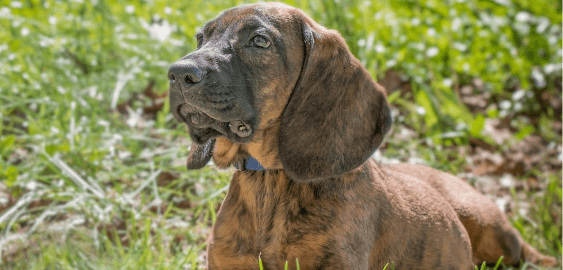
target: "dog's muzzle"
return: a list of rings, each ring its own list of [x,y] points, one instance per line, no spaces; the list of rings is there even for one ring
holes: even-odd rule
[[[252,123],[252,117],[249,117],[248,110],[241,109],[234,98],[222,97],[223,95],[215,93],[217,90],[210,91],[206,86],[206,80],[211,80],[207,77],[208,72],[203,71],[194,64],[194,61],[186,60],[181,60],[170,66],[168,77],[170,81],[170,89],[169,93],[171,112],[178,121],[186,124],[190,129],[190,133],[193,139],[200,141],[205,141],[211,138],[222,135],[234,140],[243,140],[248,138],[253,132]],[[209,83],[212,85],[217,85],[217,83]]]

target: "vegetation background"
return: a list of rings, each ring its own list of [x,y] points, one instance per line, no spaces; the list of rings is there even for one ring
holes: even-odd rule
[[[156,0],[134,1],[82,0],[63,1],[49,0],[0,1],[0,268],[6,269],[199,269],[205,261],[205,240],[228,186],[232,170],[219,171],[212,165],[197,171],[185,171],[185,161],[190,143],[184,126],[177,124],[169,112],[167,70],[170,64],[196,48],[195,32],[223,10],[246,2],[237,0]],[[395,120],[393,129],[374,158],[382,162],[410,162],[423,163],[461,176],[496,202],[527,241],[543,252],[561,259],[561,174],[562,12],[560,0],[394,0],[362,1],[340,0],[287,0],[288,4],[302,9],[321,24],[340,31],[354,54],[387,89]],[[521,269],[533,268],[524,264]]]

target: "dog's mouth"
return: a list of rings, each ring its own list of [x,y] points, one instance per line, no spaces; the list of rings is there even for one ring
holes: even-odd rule
[[[212,117],[207,113],[188,104],[183,104],[178,107],[178,114],[183,118],[184,122],[188,127],[193,139],[199,143],[203,143],[210,139],[223,135],[235,141],[243,142],[251,136],[253,132],[252,122],[248,120],[235,119],[224,121]]]
[[[241,94],[234,98],[227,99],[225,94],[221,100],[208,97],[207,92],[198,88],[190,89],[190,91],[184,91],[175,87],[171,86],[169,93],[170,107],[172,113],[177,121],[183,123],[187,126],[189,135],[192,139],[192,146],[189,154],[187,167],[190,169],[198,169],[204,166],[211,159],[215,138],[220,137],[225,137],[230,141],[234,143],[246,143],[251,141],[256,129],[258,120],[255,111],[248,101]]]
[[[193,142],[187,160],[187,169],[199,169],[206,165],[211,158],[216,137],[222,136],[226,137],[232,141],[242,143],[250,140],[254,131],[252,120],[243,120],[235,118],[231,113],[231,117],[222,117],[223,121],[213,117],[196,107],[185,103],[178,106],[176,117],[181,122],[185,123]]]

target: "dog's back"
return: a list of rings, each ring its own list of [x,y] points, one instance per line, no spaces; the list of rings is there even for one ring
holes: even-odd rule
[[[385,214],[388,210],[389,216],[381,215],[374,226],[388,229],[385,231],[380,228],[372,252],[372,257],[392,261],[397,269],[471,269],[472,265],[471,246],[468,234],[464,226],[456,216],[456,212],[449,201],[443,196],[427,181],[388,166],[376,164],[373,160],[368,160],[364,166],[370,171],[370,179],[376,188],[379,207],[387,210],[378,210]],[[371,263],[372,269],[378,269],[382,263]]]
[[[463,224],[470,237],[475,263],[484,261],[493,262],[501,256],[505,257],[502,262],[509,265],[516,264],[523,260],[542,265],[551,266],[557,263],[553,258],[541,254],[524,242],[518,233],[510,224],[507,218],[490,199],[478,192],[465,181],[454,176],[426,166],[411,164],[396,164],[386,166],[390,174],[403,174],[411,176],[425,182],[441,195],[454,209],[459,219]]]

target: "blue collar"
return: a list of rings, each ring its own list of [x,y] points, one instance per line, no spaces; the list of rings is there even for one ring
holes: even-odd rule
[[[234,166],[237,169],[243,171],[248,170],[255,171],[266,170],[257,160],[250,156],[249,156],[241,163],[235,163]]]

